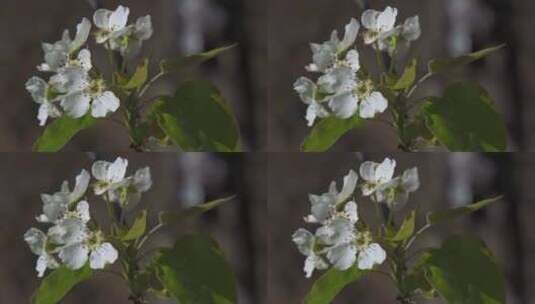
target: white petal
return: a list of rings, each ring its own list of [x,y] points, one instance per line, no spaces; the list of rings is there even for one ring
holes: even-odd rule
[[[343,52],[353,45],[355,43],[360,27],[360,25],[358,21],[354,18],[352,18],[349,24],[346,25],[345,30],[345,34],[343,39],[338,45],[338,51],[339,53]]]
[[[135,35],[138,40],[148,40],[153,34],[153,28],[152,24],[151,17],[150,15],[146,15],[148,16],[141,17],[136,21],[135,28]]]
[[[294,84],[293,86],[295,91],[299,94],[302,101],[306,104],[310,104],[315,101],[315,97],[317,89],[316,84],[311,80],[305,77],[300,77]]]
[[[393,29],[396,21],[397,15],[397,9],[389,6],[377,17],[377,27],[379,31],[384,32],[389,31]]]
[[[134,176],[133,183],[134,186],[138,192],[145,192],[149,190],[151,188],[152,184],[151,174],[149,166],[141,169],[137,170]]]
[[[407,19],[404,24],[402,30],[402,37],[408,41],[413,41],[417,40],[420,36],[421,34],[421,30],[418,16],[414,16],[412,17]]]
[[[360,60],[358,51],[354,50],[350,50],[346,55],[346,60],[353,72],[356,72],[360,70]]]
[[[34,76],[27,81],[25,85],[26,89],[31,95],[35,102],[41,104],[45,102],[46,98],[46,93],[48,86],[48,85],[42,78]]]
[[[381,93],[377,92],[373,92],[372,94],[363,100],[360,106],[360,117],[365,118],[373,118],[376,114],[384,112],[388,106],[388,102]]]
[[[87,239],[88,235],[87,227],[84,222],[77,218],[66,218],[55,225],[48,230],[48,236],[52,239],[54,243],[67,245],[79,243],[83,242]]]
[[[320,104],[317,102],[311,102],[307,108],[307,109],[305,117],[308,123],[307,125],[310,127],[313,126],[314,122],[315,122],[316,118],[321,117],[319,118],[327,117],[329,114],[325,108]]]
[[[338,269],[343,271],[348,269],[354,265],[356,258],[357,250],[356,246],[349,244],[343,244],[345,245],[340,245],[329,249],[327,253],[327,257],[334,267]]]
[[[391,180],[393,176],[395,169],[396,165],[396,161],[388,158],[385,158],[383,162],[377,166],[376,172],[375,174],[377,181],[381,183],[385,183]]]
[[[41,195],[41,199],[43,202],[43,214],[39,218],[41,222],[53,223],[59,220],[63,215],[67,209],[68,198],[65,194],[61,193],[57,193],[53,195],[43,194]]]
[[[331,194],[327,193],[320,196],[316,195],[309,195],[309,199],[311,203],[311,212],[314,217],[320,222],[324,221],[328,218],[331,206],[335,204],[336,200],[335,196]]]
[[[320,45],[316,44],[312,44],[311,47],[313,50],[313,63],[315,71],[320,71],[320,72],[324,71],[329,68],[334,64],[336,57],[336,45],[330,42]]]
[[[83,19],[80,24],[77,25],[77,32],[75,38],[72,42],[70,46],[70,52],[73,52],[77,50],[83,45],[85,44],[89,36],[91,29],[91,23],[87,18],[83,18]]]
[[[49,107],[47,103],[43,103],[39,108],[37,117],[40,123],[39,124],[40,126],[44,126],[46,123],[48,119],[49,115]]]
[[[333,97],[329,102],[329,106],[333,112],[335,116],[342,119],[346,119],[352,117],[358,109],[358,100],[354,94],[350,93],[346,93]]]
[[[46,235],[41,230],[34,228],[30,228],[24,235],[24,239],[29,246],[32,252],[37,255],[42,255],[45,251],[45,247],[47,239]]]
[[[373,31],[377,31],[378,27],[377,20],[380,14],[380,12],[376,10],[369,9],[369,10],[364,11],[361,17],[361,21],[363,26],[368,29]]]
[[[357,84],[355,80],[356,76],[355,72],[351,67],[342,66],[333,69],[326,74],[322,76],[318,79],[318,86],[325,92],[333,94],[333,93],[337,94],[346,93],[354,90]]]
[[[92,111],[91,113],[93,117],[98,118],[104,117],[110,112],[114,112],[120,107],[120,102],[113,92],[109,91],[105,91],[102,95],[98,96],[93,100],[92,107]]]
[[[113,183],[116,183],[122,181],[126,173],[127,168],[128,164],[128,160],[118,157],[109,167],[107,174],[107,180]]]
[[[372,269],[375,264],[382,264],[386,258],[386,252],[382,249],[380,245],[376,243],[373,243],[363,250],[359,251],[358,262],[358,268],[363,270]]]
[[[90,96],[82,92],[78,92],[80,93],[76,93],[68,95],[61,101],[61,106],[65,111],[67,115],[73,118],[79,118],[84,116],[88,112],[90,105]]]
[[[84,70],[88,71],[92,69],[91,53],[88,49],[84,49],[80,51],[77,58],[80,65]]]
[[[105,161],[97,161],[93,163],[92,167],[92,171],[93,177],[97,179],[99,181],[107,181],[107,174],[109,167],[112,163]]]
[[[89,209],[89,205],[87,201],[81,201],[77,204],[76,211],[79,218],[83,223],[87,223],[89,222],[91,218]]]
[[[85,169],[81,171],[81,172],[76,178],[76,182],[75,187],[72,193],[70,193],[69,200],[71,202],[77,201],[79,199],[84,195],[87,190],[90,180],[90,175]]]
[[[129,12],[129,8],[123,6],[119,6],[110,16],[109,21],[109,29],[113,31],[117,31],[123,29],[126,25],[128,20]]]
[[[348,174],[344,177],[342,190],[337,196],[337,202],[342,202],[346,200],[354,193],[357,183],[358,179],[358,175],[357,174],[354,170],[350,170]]]
[[[75,270],[82,268],[86,263],[88,259],[89,250],[86,245],[80,244],[76,244],[68,246],[61,249],[59,253],[59,257],[64,264],[70,269]]]
[[[363,163],[362,163],[359,170],[360,175],[364,180],[368,182],[372,182],[372,183],[377,181],[376,175],[376,171],[377,167],[380,164],[371,161],[367,161]]]
[[[404,190],[408,192],[412,192],[416,191],[419,187],[420,185],[418,173],[418,169],[417,168],[414,168],[407,170],[403,173],[401,181],[401,184]]]
[[[302,254],[308,256],[312,254],[313,254],[313,247],[315,242],[315,238],[314,235],[307,230],[302,228],[299,228],[292,236],[292,241],[295,243],[299,250]]]
[[[358,220],[358,207],[355,201],[349,201],[344,207],[344,214],[349,220],[352,224],[355,224]]]
[[[84,90],[88,88],[90,84],[90,80],[87,71],[77,66],[68,66],[70,67],[63,68],[55,75],[50,79],[50,84],[61,92],[64,93],[70,93],[79,92]]]
[[[99,9],[94,13],[93,20],[94,24],[99,28],[104,30],[108,30],[111,28],[109,27],[110,21],[110,17],[112,13],[112,11],[105,9]]]
[[[102,269],[108,264],[112,264],[116,261],[118,257],[118,253],[116,249],[109,243],[104,243],[90,253],[90,267],[93,269]]]

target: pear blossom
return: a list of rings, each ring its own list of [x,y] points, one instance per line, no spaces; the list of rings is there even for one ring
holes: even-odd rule
[[[93,176],[97,181],[94,185],[94,193],[97,195],[101,195],[105,193],[115,189],[122,185],[125,179],[126,172],[128,164],[128,160],[119,157],[113,162],[101,161],[97,161],[93,164],[92,168],[92,172]]]
[[[314,248],[316,240],[316,237],[311,233],[305,229],[300,228],[293,234],[292,239],[297,246],[299,250],[302,254],[306,256],[304,267],[305,276],[310,279],[315,269],[321,270],[329,268],[327,262],[320,256],[315,253]]]
[[[61,249],[59,253],[59,257],[64,264],[71,269],[76,270],[82,268],[87,262],[89,259],[89,265],[91,269],[103,269],[106,265],[114,263],[118,257],[118,252],[111,243],[105,241],[101,231],[93,231],[88,234],[87,238],[79,242],[71,243]]]
[[[49,117],[56,118],[62,116],[62,111],[56,103],[60,100],[54,97],[54,90],[51,85],[41,78],[39,77],[31,77],[26,83],[26,89],[31,95],[33,99],[36,103],[40,105],[37,117],[39,121],[40,126],[44,126],[46,123]]]
[[[358,177],[357,173],[351,169],[343,180],[343,186],[340,192],[338,192],[336,184],[334,181],[330,184],[329,191],[321,195],[309,195],[309,199],[311,203],[311,214],[306,217],[306,221],[314,223],[322,223],[326,221],[333,212],[336,212],[336,207],[350,198],[353,194],[357,185]]]
[[[328,116],[329,114],[320,101],[316,99],[317,90],[317,85],[311,80],[305,77],[300,77],[294,84],[294,90],[300,95],[301,99],[304,103],[308,105],[306,113],[306,119],[308,123],[308,126],[312,126],[317,118],[323,118]]]
[[[90,177],[89,173],[85,170],[82,170],[80,174],[76,178],[75,186],[72,192],[69,189],[68,181],[65,180],[60,191],[51,195],[47,194],[42,194],[41,197],[43,204],[43,214],[37,217],[37,221],[44,223],[56,223],[62,219],[63,219],[69,208],[72,204],[78,202],[85,194],[89,183]],[[82,217],[87,217],[87,212],[83,210],[86,203],[81,205],[79,210]]]
[[[418,189],[420,184],[418,174],[417,168],[413,168],[408,170],[407,170],[399,177],[395,178],[389,182],[382,185],[378,188],[375,195],[377,202],[383,202],[387,204],[391,209],[398,209],[404,205],[408,200],[410,193],[414,192]]]
[[[43,277],[46,269],[55,269],[59,267],[59,263],[53,255],[47,251],[47,245],[49,241],[47,235],[39,229],[31,228],[25,233],[24,238],[33,253],[38,256],[36,264],[36,270],[38,274],[38,277]]]
[[[122,56],[133,55],[137,54],[141,47],[143,41],[150,39],[153,33],[152,21],[150,16],[141,17],[132,25],[127,25],[130,11],[127,7],[120,6],[114,11],[100,9],[96,11],[93,18],[95,24],[98,29],[96,36],[96,42],[105,46],[111,50],[120,52]]]
[[[395,24],[398,12],[396,8],[388,7],[382,12],[371,9],[364,11],[361,18],[362,24],[367,30],[364,35],[364,40],[365,44],[372,44],[377,41],[381,41],[391,36],[394,29]]]
[[[109,192],[109,198],[111,202],[119,202],[123,206],[133,206],[137,204],[141,199],[142,194],[150,189],[152,185],[151,175],[150,168],[147,167],[137,170],[135,174],[123,180],[123,182],[117,187]]]
[[[79,56],[77,60],[71,61],[72,55],[80,49],[87,41],[91,28],[91,22],[86,18],[85,17],[77,27],[77,32],[74,40],[71,40],[69,30],[65,30],[61,40],[53,44],[47,43],[43,43],[42,47],[45,54],[45,63],[38,66],[38,71],[49,72],[57,72],[62,68],[83,60],[85,65],[86,63],[88,50],[82,53],[81,57]]]
[[[386,184],[391,181],[393,176],[396,165],[396,161],[386,157],[382,163],[378,163],[370,161],[364,162],[360,167],[360,175],[365,182],[361,187],[362,193],[365,196],[369,196],[375,193],[382,185]]]

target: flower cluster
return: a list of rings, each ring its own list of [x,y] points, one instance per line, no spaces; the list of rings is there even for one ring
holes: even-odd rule
[[[36,228],[31,228],[25,233],[24,238],[33,253],[38,256],[36,267],[39,277],[42,277],[47,269],[55,269],[62,265],[74,270],[84,267],[88,261],[91,269],[102,269],[108,264],[114,263],[118,257],[118,252],[92,218],[90,212],[90,205],[87,199],[87,190],[90,186],[91,175],[84,169],[76,178],[74,189],[70,190],[69,184],[66,180],[59,191],[53,194],[42,194],[43,213],[36,218],[39,223],[50,225],[46,233]],[[92,167],[92,175],[96,180],[91,186],[95,195],[100,196],[108,203],[119,203],[123,206],[131,205],[137,203],[142,192],[149,190],[152,184],[149,168],[144,168],[137,171],[134,176],[125,177],[128,161],[119,157],[115,162],[96,161]]]
[[[362,163],[359,172],[361,177],[364,181],[358,185],[359,174],[352,170],[344,177],[342,188],[339,192],[336,182],[332,182],[327,193],[309,196],[311,207],[311,214],[304,218],[305,222],[321,225],[314,234],[303,228],[298,229],[291,237],[301,253],[306,256],[304,271],[307,277],[311,277],[315,269],[327,269],[330,265],[340,270],[346,270],[356,264],[359,269],[372,269],[375,265],[383,263],[386,258],[386,253],[364,222],[359,220],[358,206],[354,198],[355,190],[359,187],[363,196],[368,196],[376,203],[385,203],[391,208],[398,208],[407,201],[409,193],[418,189],[419,185],[418,172],[416,168],[406,170],[401,177],[393,177],[396,161],[387,158],[381,164],[369,161]]]
[[[356,19],[351,19],[350,23],[346,25],[344,37],[341,41],[337,32],[333,31],[329,40],[321,44],[311,44],[313,55],[313,63],[306,67],[307,71],[320,73],[322,74],[316,82],[306,77],[299,78],[294,84],[294,88],[304,103],[308,105],[305,118],[312,127],[317,117],[322,118],[332,115],[342,119],[348,119],[356,114],[360,117],[366,119],[373,118],[387,109],[388,101],[368,74],[361,67],[356,43],[361,25]],[[364,28],[363,39],[365,45],[372,45],[377,51],[386,51],[392,55],[396,49],[399,41],[411,42],[419,38],[420,34],[419,20],[417,16],[407,19],[403,25],[395,26],[397,12],[395,8],[388,7],[382,12],[367,9],[362,15],[361,21]]]
[[[64,31],[62,39],[52,44],[43,42],[44,60],[45,62],[37,67],[38,71],[54,74],[46,81],[40,77],[34,76],[27,81],[26,88],[36,103],[40,104],[38,119],[41,126],[45,125],[49,117],[54,118],[60,117],[65,114],[73,118],[79,118],[90,112],[93,117],[100,118],[116,111],[120,105],[120,100],[111,89],[104,79],[93,66],[90,49],[84,47],[91,32],[92,24],[86,17],[78,24],[76,36],[72,40],[68,30]],[[95,12],[93,19],[97,30],[95,34],[96,42],[113,51],[118,51],[124,56],[137,53],[141,47],[142,41],[149,39],[153,32],[150,16],[139,18],[135,25],[127,25],[129,9],[120,5],[115,11],[100,9]]]

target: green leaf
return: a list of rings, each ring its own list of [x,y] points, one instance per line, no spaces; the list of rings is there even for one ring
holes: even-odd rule
[[[321,121],[314,126],[302,145],[302,152],[323,152],[329,149],[333,145],[346,133],[362,124],[362,120],[358,116],[353,116],[352,118],[344,120],[331,116],[321,120]]]
[[[44,132],[34,145],[34,151],[39,152],[56,152],[62,149],[78,132],[91,126],[98,121],[89,114],[79,119],[71,118],[67,116],[63,116],[57,119],[49,125],[46,128]]]
[[[40,286],[33,296],[32,299],[32,304],[52,304],[59,303],[68,292],[75,286],[81,282],[88,279],[92,276],[92,271],[87,264],[85,267],[75,271],[62,267],[55,270],[45,277],[42,281]]]
[[[215,208],[229,201],[233,200],[236,196],[234,195],[232,196],[212,201],[189,208],[179,212],[161,212],[159,216],[160,220],[160,223],[165,224],[169,224],[183,220],[187,218],[194,217],[198,216]]]
[[[306,304],[330,304],[341,291],[345,286],[358,280],[368,272],[361,270],[354,266],[346,271],[342,271],[332,268],[322,275],[314,284],[303,302]]]
[[[124,241],[130,241],[135,240],[142,236],[145,233],[147,224],[147,211],[143,210],[140,215],[136,218],[134,222],[130,228],[121,239]]]
[[[490,251],[481,240],[471,236],[456,235],[447,239],[440,249],[431,250],[429,255],[426,260],[427,276],[428,282],[450,303],[498,304],[505,303],[505,288],[504,279]]]
[[[415,226],[416,212],[412,211],[403,222],[400,228],[396,234],[392,239],[392,241],[399,242],[405,241],[406,240],[411,237],[414,232]]]
[[[397,81],[392,88],[394,90],[403,90],[408,88],[412,86],[416,78],[417,61],[418,60],[414,59],[405,67],[405,69],[402,75]]]
[[[156,258],[155,265],[158,270],[158,276],[160,280],[172,297],[178,300],[183,304],[227,304],[236,303],[237,299],[236,294],[236,281],[231,268],[221,250],[215,241],[209,237],[201,235],[187,235],[178,239],[173,249],[166,249],[161,252],[160,256]]]
[[[183,56],[176,58],[163,60],[160,64],[160,66],[162,73],[168,73],[177,71],[183,69],[188,68],[202,64],[204,62],[212,59],[224,52],[233,48],[237,45],[236,44],[232,45],[218,48],[202,53],[187,56]]]
[[[426,123],[429,129],[437,139],[451,151],[504,151],[506,148],[506,128],[503,120],[500,114],[494,108],[491,98],[486,91],[477,85],[469,83],[458,83],[449,86],[446,90],[443,98],[435,98],[430,102],[425,104],[422,109],[423,113],[426,118]]]
[[[502,199],[502,196],[496,197],[484,200],[466,206],[435,212],[429,213],[427,216],[427,220],[428,224],[433,225],[439,224],[448,221],[455,219],[461,216],[467,215],[490,205],[493,203]]]
[[[137,89],[143,86],[146,82],[148,78],[148,69],[149,61],[148,59],[144,59],[142,63],[138,66],[134,74],[129,80],[123,87],[125,89],[129,90],[133,89]]]
[[[430,61],[428,65],[429,73],[433,74],[442,73],[448,72],[459,67],[466,65],[486,57],[495,52],[506,46],[504,44],[497,46],[488,48],[472,53],[458,57],[452,58],[435,59]]]
[[[239,130],[234,116],[216,88],[206,81],[192,81],[183,84],[178,89],[175,96],[171,98],[163,98],[154,106],[153,111],[158,117],[158,122],[161,128],[178,146],[187,151],[237,151],[239,144]]]

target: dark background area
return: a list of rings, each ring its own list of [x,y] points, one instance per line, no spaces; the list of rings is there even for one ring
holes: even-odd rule
[[[151,14],[155,31],[152,38],[144,43],[144,55],[152,54],[153,58],[158,59],[201,52],[213,48],[238,43],[237,47],[200,67],[178,75],[167,76],[155,86],[150,95],[172,94],[180,81],[191,79],[207,79],[215,83],[236,114],[241,131],[244,150],[265,150],[267,117],[266,102],[267,94],[266,87],[267,77],[264,73],[267,55],[266,25],[267,5],[264,1],[226,0],[160,0],[152,1],[130,0],[65,0],[61,1],[17,0],[7,0],[2,2],[0,13],[0,91],[2,110],[0,114],[0,151],[30,151],[33,143],[43,130],[38,124],[36,117],[38,107],[25,90],[25,81],[37,73],[35,67],[43,61],[41,42],[54,42],[60,39],[64,29],[69,29],[75,35],[77,25],[84,16],[92,20],[95,5],[114,10],[120,4],[130,8],[129,23],[134,23],[138,17]],[[128,135],[110,122],[101,122],[96,126],[80,134],[66,147],[66,151],[128,151]],[[95,47],[94,39],[90,38],[94,64],[100,68],[107,63],[105,53],[100,46]],[[158,61],[154,59],[152,70],[156,73]]]
[[[483,239],[494,254],[507,282],[507,304],[526,304],[535,302],[535,290],[530,288],[535,277],[535,224],[533,220],[535,192],[532,182],[535,163],[531,154],[481,154],[459,153],[392,154],[368,153],[329,153],[315,154],[293,153],[274,153],[270,158],[268,178],[269,182],[269,201],[268,206],[270,223],[268,287],[269,285],[269,304],[288,303],[301,303],[315,281],[320,275],[320,270],[310,279],[305,278],[303,270],[304,259],[291,240],[291,234],[300,227],[315,229],[317,225],[306,225],[302,219],[310,213],[309,193],[316,194],[325,193],[333,179],[341,187],[343,177],[351,169],[357,170],[364,159],[380,162],[386,157],[394,158],[397,162],[396,175],[400,175],[406,169],[416,166],[419,170],[421,188],[411,195],[408,203],[398,214],[398,223],[413,208],[420,206],[420,215],[417,220],[418,228],[425,223],[425,213],[458,206],[503,194],[504,199],[481,211],[446,224],[434,227],[423,234],[415,244],[415,249],[428,246],[439,246],[449,235],[457,233],[472,233]],[[394,303],[397,295],[394,286],[382,276],[371,274],[342,291],[333,303]],[[356,195],[360,217],[368,220],[373,219],[374,209],[370,201]],[[420,301],[417,303],[444,303],[440,301]]]
[[[270,90],[269,145],[272,151],[297,151],[309,130],[304,119],[306,107],[295,93],[292,85],[299,76],[315,77],[312,73],[307,73],[304,68],[312,59],[309,43],[327,41],[332,30],[337,29],[342,36],[344,27],[352,17],[360,19],[364,6],[382,10],[388,5],[398,8],[398,22],[402,22],[408,17],[419,14],[422,31],[420,39],[415,43],[409,56],[420,56],[419,75],[423,75],[430,59],[464,54],[487,47],[505,43],[508,47],[487,58],[445,77],[435,77],[428,81],[415,96],[441,95],[447,82],[468,80],[480,82],[494,98],[498,111],[503,114],[509,134],[508,149],[512,151],[532,151],[535,145],[535,138],[533,134],[535,109],[533,101],[535,94],[531,72],[535,67],[534,51],[535,41],[530,33],[535,26],[535,7],[533,1],[523,0],[360,0],[339,0],[335,1],[321,0],[271,0],[269,15],[269,60]],[[395,151],[397,147],[395,133],[384,124],[373,122],[352,132],[333,147],[333,151]],[[362,66],[375,65],[375,58],[360,46]]]
[[[266,303],[267,252],[266,183],[266,154],[258,154],[254,157],[245,155],[222,155],[198,153],[175,154],[171,153],[162,153],[157,156],[129,154],[101,154],[67,153],[52,155],[22,153],[3,153],[0,162],[0,248],[0,303],[30,303],[30,297],[39,284],[35,267],[36,258],[24,242],[23,235],[31,227],[41,227],[34,218],[42,212],[41,193],[52,193],[58,191],[63,180],[68,180],[72,185],[77,174],[84,168],[89,171],[94,158],[112,161],[119,155],[129,160],[128,174],[132,174],[140,167],[151,166],[153,185],[152,189],[144,195],[138,209],[151,208],[150,225],[156,225],[158,212],[178,210],[193,204],[237,194],[237,198],[199,218],[191,219],[165,229],[154,237],[146,249],[157,246],[172,246],[176,235],[198,232],[208,234],[218,241],[237,276],[239,291],[239,303],[247,304]],[[129,303],[127,287],[108,274],[97,274],[94,278],[78,286],[62,303]],[[105,223],[106,213],[105,203],[90,196],[89,201],[92,213],[101,223]],[[151,300],[151,303],[175,303],[172,301]]]

